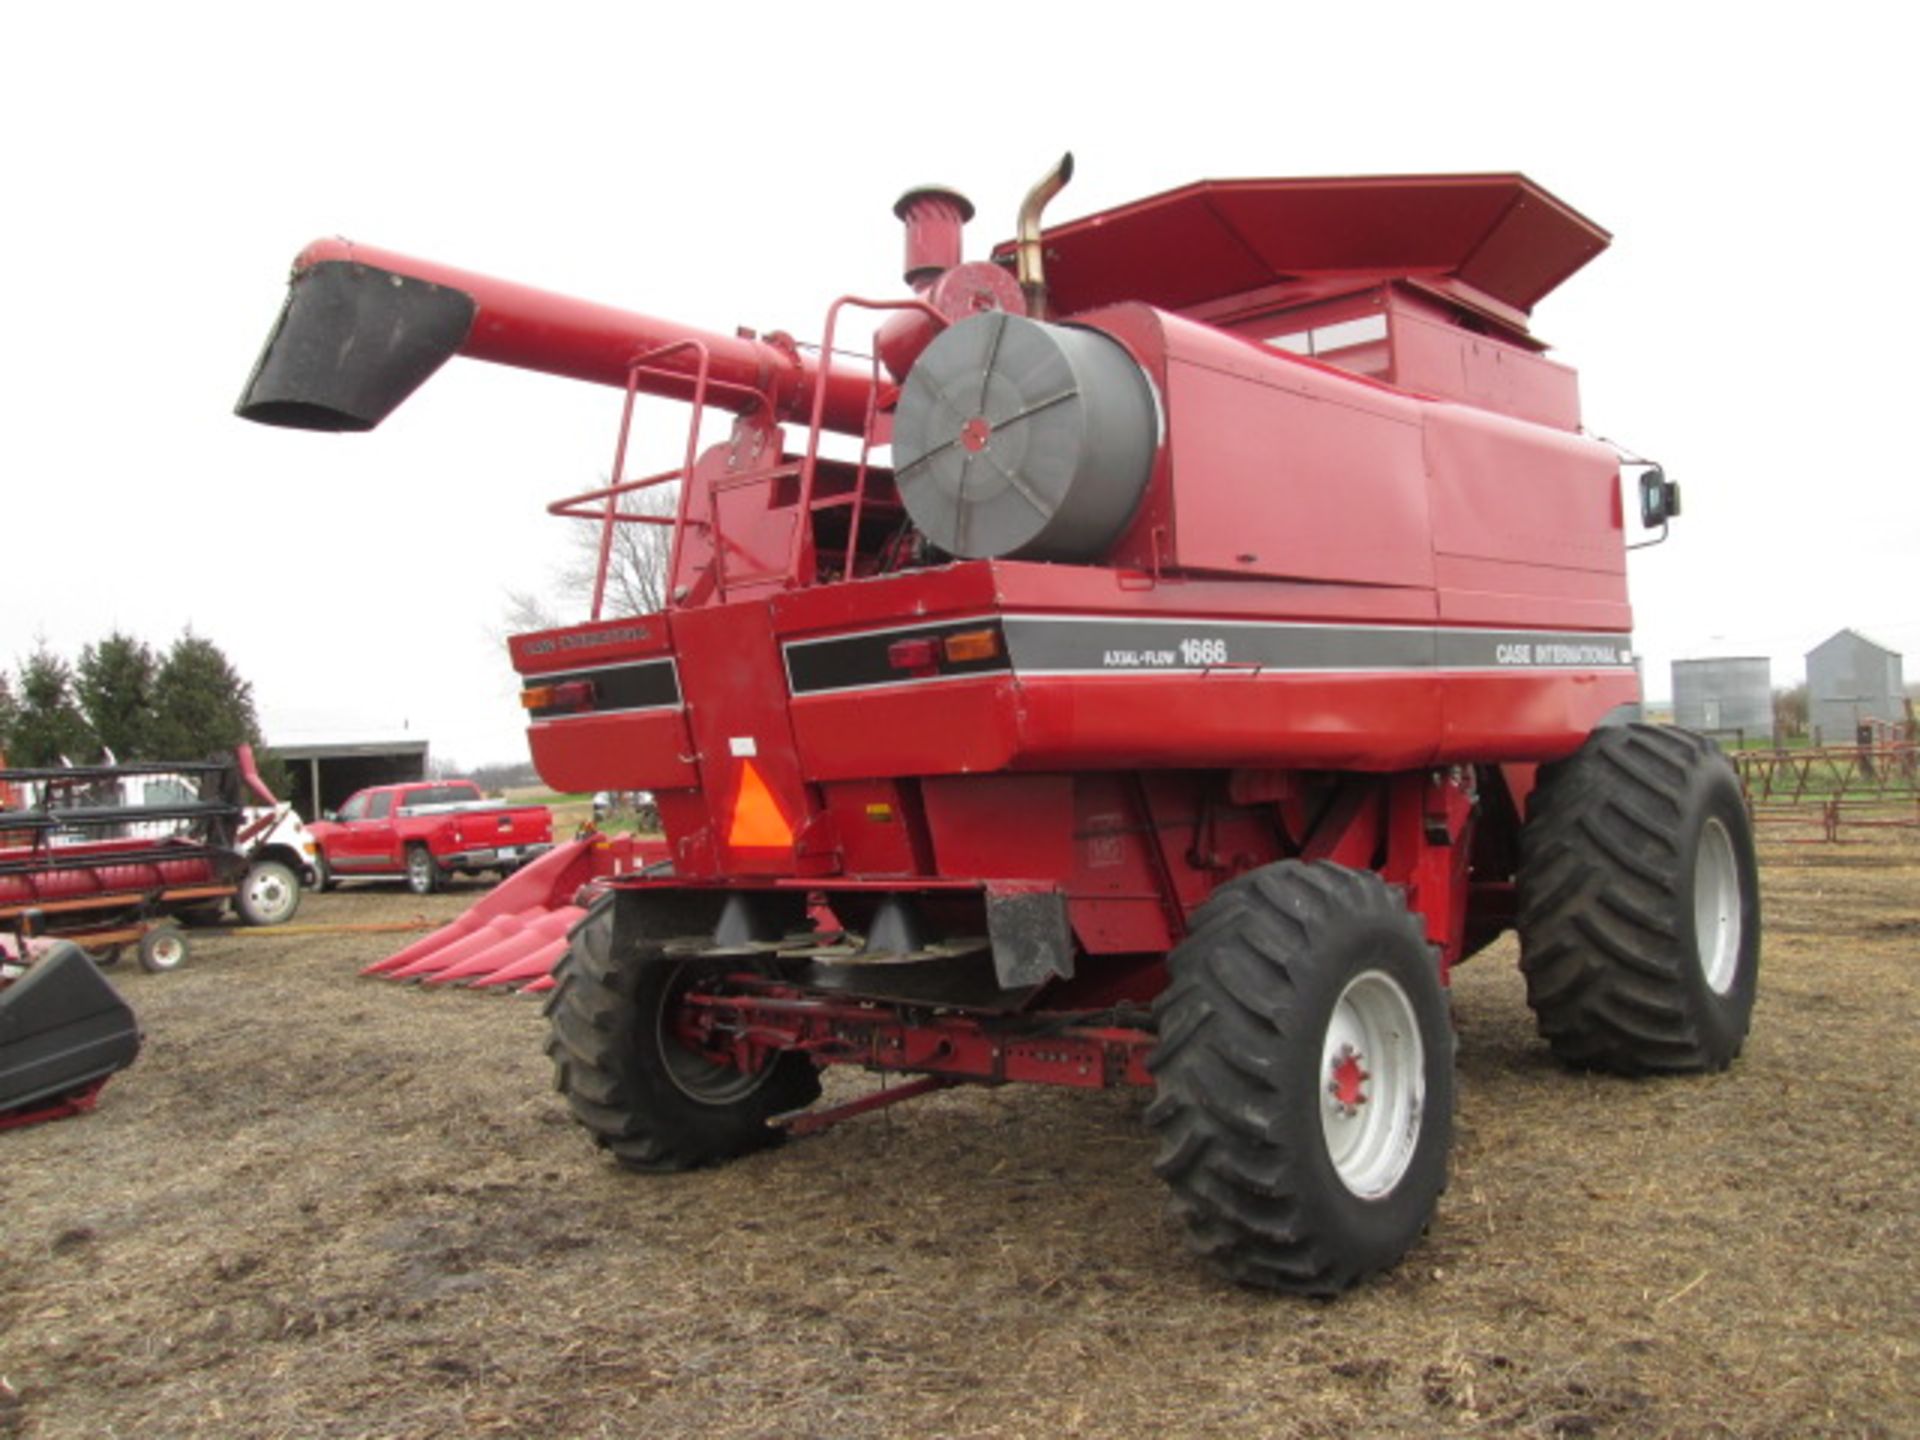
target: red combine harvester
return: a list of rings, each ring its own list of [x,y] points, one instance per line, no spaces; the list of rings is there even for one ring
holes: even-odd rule
[[[573,933],[548,1006],[558,1081],[579,1121],[626,1166],[661,1172],[721,1161],[879,1105],[961,1082],[1150,1087],[1159,1170],[1196,1248],[1238,1281],[1323,1294],[1397,1261],[1424,1229],[1444,1184],[1453,1108],[1453,1038],[1444,989],[1451,966],[1517,926],[1530,1001],[1551,1048],[1570,1063],[1632,1073],[1724,1068],[1747,1033],[1758,959],[1757,874],[1734,774],[1707,740],[1638,722],[1619,456],[1581,432],[1575,379],[1527,330],[1532,306],[1607,245],[1606,233],[1521,176],[1205,182],[1042,231],[1039,211],[1070,174],[1070,159],[1029,195],[1015,239],[985,262],[962,262],[966,200],[943,189],[905,195],[907,299],[836,301],[817,352],[782,334],[712,334],[334,240],[309,247],[238,411],[267,424],[369,430],[453,354],[605,383],[627,391],[612,483],[549,508],[604,522],[603,558],[636,490],[680,482],[664,613],[605,617],[512,641],[537,767],[556,790],[650,789],[666,830],[672,870],[616,875]],[[624,478],[634,395],[691,401],[683,463],[666,473]],[[802,1115],[835,1063],[920,1077],[862,1100]],[[833,336],[848,308],[888,311],[868,360],[842,357]],[[1664,529],[1678,491],[1650,466],[1637,487],[1642,522]],[[726,441],[699,447],[708,408],[735,416]],[[857,459],[824,456],[824,431],[856,437]]]

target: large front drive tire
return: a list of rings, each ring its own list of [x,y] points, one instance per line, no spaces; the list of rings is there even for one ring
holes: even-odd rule
[[[808,1106],[821,1094],[819,1072],[803,1054],[781,1054],[754,1074],[714,1063],[684,1046],[672,1033],[678,1000],[701,976],[715,973],[711,963],[665,961],[654,949],[614,954],[614,896],[596,905],[574,929],[545,1009],[551,1027],[547,1049],[555,1064],[555,1083],[577,1121],[626,1168],[648,1172],[682,1171],[734,1158],[779,1142],[784,1133],[768,1124],[772,1117]]]
[[[1426,1228],[1445,1183],[1452,1122],[1454,1037],[1434,951],[1397,893],[1376,875],[1323,862],[1284,861],[1222,886],[1196,913],[1190,934],[1169,957],[1170,984],[1154,1004],[1159,1041],[1149,1062],[1157,1087],[1147,1118],[1162,1142],[1154,1168],[1172,1189],[1172,1207],[1194,1248],[1236,1282],[1305,1294],[1331,1295],[1398,1261]]]
[[[1597,730],[1572,757],[1542,768],[1522,836],[1518,891],[1522,971],[1541,1034],[1558,1057],[1573,1066],[1631,1074],[1723,1070],[1738,1054],[1749,1029],[1759,966],[1759,886],[1751,827],[1733,767],[1709,739],[1678,728],[1634,724]]]

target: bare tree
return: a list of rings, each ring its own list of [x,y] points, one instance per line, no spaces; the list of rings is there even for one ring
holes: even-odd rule
[[[603,605],[605,615],[651,614],[665,608],[672,535],[671,525],[630,521],[614,524]],[[508,592],[505,622],[508,633],[517,634],[552,628],[586,619],[590,613],[603,529],[601,521],[580,519],[570,522],[570,558],[554,580],[555,605],[530,592]],[[678,485],[661,485],[623,496],[622,513],[672,517],[678,502]]]

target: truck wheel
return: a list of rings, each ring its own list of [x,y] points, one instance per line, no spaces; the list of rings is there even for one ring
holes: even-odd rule
[[[717,1063],[688,1048],[672,1032],[677,1002],[711,967],[663,960],[643,949],[616,956],[613,949],[613,904],[610,896],[574,928],[545,1009],[551,1027],[547,1051],[555,1063],[555,1083],[579,1123],[625,1167],[644,1172],[676,1172],[726,1160],[778,1143],[784,1133],[768,1125],[769,1118],[810,1105],[820,1094],[819,1072],[803,1054],[781,1054],[752,1074]]]
[[[1224,885],[1197,911],[1188,937],[1169,956],[1170,983],[1153,1004],[1159,1041],[1149,1062],[1157,1087],[1146,1117],[1162,1141],[1154,1168],[1173,1191],[1172,1207],[1194,1248],[1236,1282],[1297,1293],[1331,1295],[1398,1261],[1426,1228],[1445,1183],[1452,1115],[1454,1037],[1434,955],[1417,920],[1379,876],[1324,862],[1283,861]]]
[[[441,888],[444,877],[429,851],[423,845],[413,845],[408,847],[406,858],[406,878],[409,891],[418,896],[431,895]]]
[[[324,851],[316,848],[312,861],[313,879],[312,888],[319,892],[326,892],[335,888],[336,881],[326,862]]]
[[[141,967],[150,973],[164,973],[176,970],[185,965],[190,955],[190,947],[185,932],[173,925],[158,925],[146,931],[138,942],[138,956]]]
[[[249,925],[264,926],[281,924],[291,919],[299,907],[301,887],[291,868],[280,861],[260,859],[249,867],[234,898],[234,905],[242,920]]]
[[[1634,724],[1596,730],[1573,756],[1542,768],[1522,837],[1518,887],[1521,964],[1540,1033],[1560,1059],[1572,1065],[1627,1074],[1723,1070],[1739,1052],[1749,1028],[1759,961],[1759,890],[1751,827],[1734,769],[1709,739],[1678,728]]]

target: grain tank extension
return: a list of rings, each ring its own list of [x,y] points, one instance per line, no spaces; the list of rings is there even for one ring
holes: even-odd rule
[[[602,577],[615,526],[663,523],[671,533],[663,612],[609,616],[511,640],[536,765],[558,791],[651,790],[672,864],[618,877],[574,931],[548,1004],[558,1084],[594,1141],[637,1171],[681,1170],[728,1159],[877,1106],[960,1082],[1150,1087],[1160,1173],[1197,1251],[1241,1282],[1326,1294],[1398,1260],[1426,1227],[1444,1185],[1454,1089],[1449,969],[1511,927],[1544,1039],[1568,1063],[1630,1073],[1721,1069],[1748,1030],[1760,941],[1753,846],[1731,769],[1706,740],[1639,722],[1619,457],[1581,431],[1576,379],[1528,330],[1534,304],[1606,247],[1607,233],[1519,175],[1205,182],[1048,228],[1039,210],[1071,173],[1066,162],[1029,197],[1013,241],[966,261],[967,201],[942,188],[905,195],[906,293],[836,301],[817,349],[778,333],[703,331],[335,240],[309,247],[239,409],[249,419],[314,429],[369,430],[454,354],[602,383],[626,392],[612,482],[548,508],[603,525]],[[671,469],[629,477],[633,397],[647,393],[693,407]],[[833,1108],[815,1107],[826,1065],[911,1073],[915,1080]],[[1636,523],[1665,528],[1678,492],[1654,469],[1640,476]],[[843,354],[834,339],[851,309],[882,313],[870,357]],[[642,513],[632,497],[653,485],[677,492],[673,514]]]

